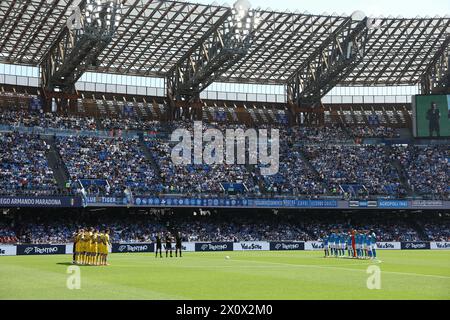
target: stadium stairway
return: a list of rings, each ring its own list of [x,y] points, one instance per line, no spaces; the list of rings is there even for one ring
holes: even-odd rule
[[[96,127],[100,130],[104,130],[105,129],[103,125],[101,120],[98,118],[93,119],[95,120]]]
[[[424,229],[422,225],[415,220],[412,220],[411,223],[412,226],[416,231],[422,240],[423,239],[429,239],[429,238]]]
[[[254,184],[257,185],[261,193],[267,193],[267,192],[263,179],[259,178],[258,175],[252,175],[252,179]],[[246,165],[246,168],[248,172],[253,172],[256,170],[260,171],[260,168],[255,169],[255,167],[251,165]]]
[[[303,150],[301,148],[298,150],[301,159],[305,164],[309,170],[313,173],[314,177],[319,181],[323,181],[319,173],[316,169],[310,162]]]
[[[354,138],[352,133],[348,127],[344,125],[341,126],[341,127],[344,132],[345,132],[348,137],[349,140],[354,141],[355,138]]]
[[[396,169],[399,175],[401,184],[402,184],[403,188],[407,191],[408,195],[408,196],[412,196],[413,192],[408,182],[407,176],[405,171],[400,162],[396,159],[390,158],[391,165]],[[386,154],[394,154],[394,151],[391,146],[387,145],[385,150]]]
[[[398,131],[400,135],[400,139],[411,140],[413,139],[413,136],[410,128],[399,128]]]
[[[69,182],[70,178],[68,171],[62,159],[61,158],[55,143],[55,140],[53,136],[42,136],[41,139],[45,141],[45,143],[51,148],[47,149],[46,156],[48,163],[49,167],[53,170],[54,177],[58,185],[61,190],[65,190],[66,186],[66,182]]]
[[[414,219],[409,220],[409,219],[405,221],[405,227],[409,228],[410,230],[414,230],[417,234],[419,237],[419,239],[428,239],[428,237],[425,232],[424,229],[420,223]]]
[[[161,179],[161,174],[160,169],[154,158],[151,153],[144,141],[143,135],[141,133],[139,136],[139,143],[138,141],[139,146],[144,154],[145,158],[149,161],[152,167],[156,173],[159,178],[160,181]]]

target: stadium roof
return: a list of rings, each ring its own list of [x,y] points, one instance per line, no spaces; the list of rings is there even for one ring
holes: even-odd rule
[[[123,13],[121,23],[112,41],[100,57],[100,65],[91,71],[128,75],[165,77],[170,69],[186,52],[219,24],[231,9],[217,4],[207,5],[176,1],[128,0]],[[254,41],[246,57],[222,76],[219,81],[227,82],[285,84],[288,78],[311,53],[317,47],[350,17],[334,15],[315,15],[261,10],[262,23],[258,27]],[[450,35],[450,17],[405,19],[388,17],[379,19],[380,28],[371,30],[364,61],[339,85],[412,85],[417,83],[435,54]],[[14,64],[37,66],[64,27],[69,15],[71,0],[13,0],[0,2],[0,62]]]

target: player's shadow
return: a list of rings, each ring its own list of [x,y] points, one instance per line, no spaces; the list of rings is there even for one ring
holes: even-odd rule
[[[59,262],[55,264],[60,265],[67,265],[65,266],[70,265],[75,265],[73,263],[69,262]]]

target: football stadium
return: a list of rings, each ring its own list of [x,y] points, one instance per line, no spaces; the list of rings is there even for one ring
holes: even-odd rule
[[[433,17],[377,16],[356,8],[347,14],[304,12],[300,1],[287,10],[263,8],[244,0],[229,4],[209,1],[113,0],[0,0],[0,300],[262,300],[266,304],[229,306],[224,313],[271,315],[271,300],[450,300],[450,9]],[[208,315],[222,310],[181,308],[176,314]]]

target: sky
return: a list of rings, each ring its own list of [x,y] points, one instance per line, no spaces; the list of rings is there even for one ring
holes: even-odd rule
[[[329,14],[335,13],[349,15],[358,10],[364,12],[367,16],[382,17],[386,17],[391,16],[396,17],[401,16],[405,18],[424,17],[428,16],[430,17],[450,15],[450,0],[249,0],[253,8],[259,7],[263,9],[271,8],[272,10],[281,11],[289,10],[293,12],[297,10],[302,13],[306,11],[312,14],[321,14],[325,12]],[[186,0],[189,2],[208,4],[215,2],[219,5],[225,3],[231,5],[237,0]]]

